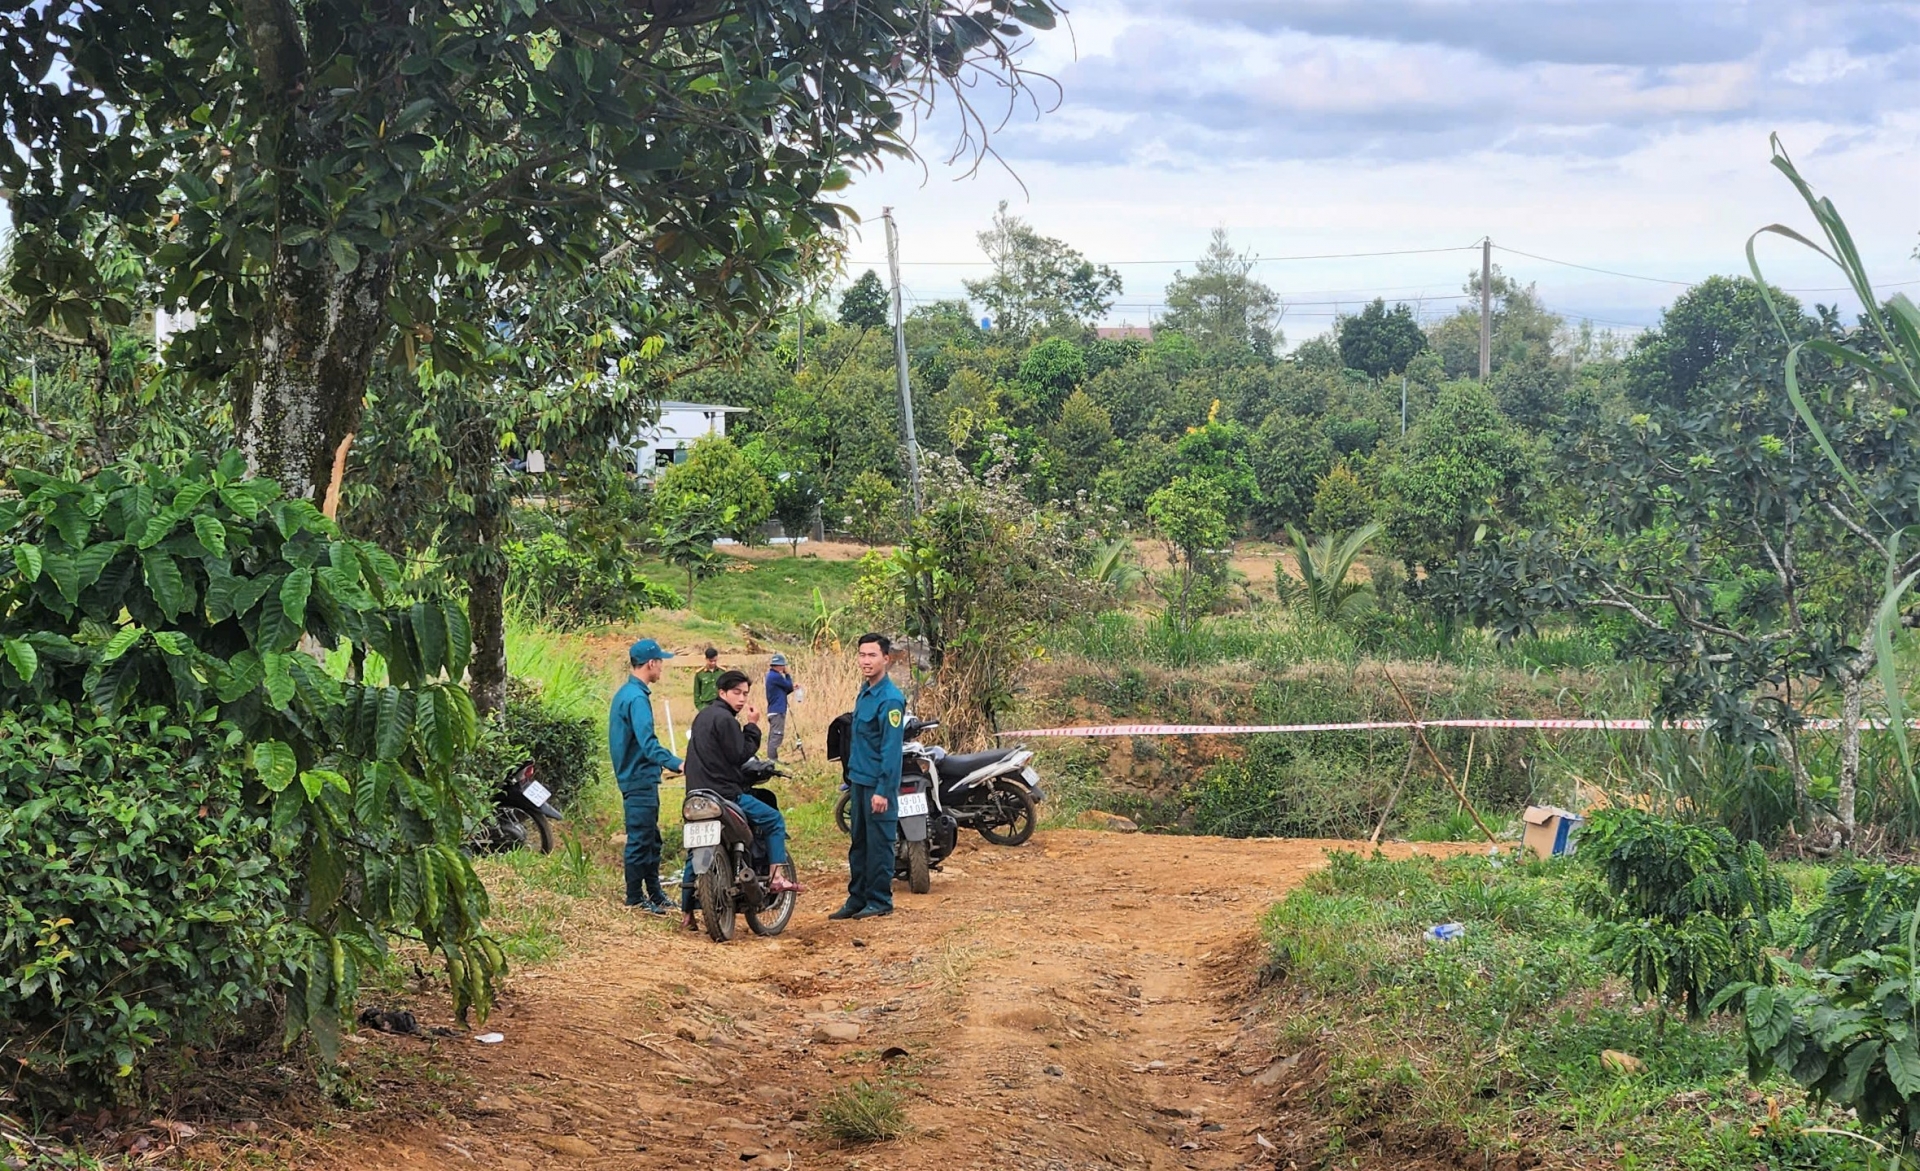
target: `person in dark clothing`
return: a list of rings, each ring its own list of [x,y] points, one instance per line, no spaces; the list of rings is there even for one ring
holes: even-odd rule
[[[904,698],[887,673],[893,644],[884,634],[868,633],[858,639],[856,661],[863,680],[852,718],[845,765],[851,794],[848,898],[842,907],[827,916],[838,920],[884,916],[892,914],[892,885],[898,822],[897,806],[903,755]]]
[[[687,791],[708,790],[738,805],[752,826],[756,837],[766,842],[773,871],[770,888],[774,894],[805,889],[788,878],[783,867],[789,862],[784,819],[779,810],[751,795],[740,768],[758,752],[762,738],[757,709],[749,702],[751,680],[742,672],[730,670],[718,675],[716,699],[694,717],[684,764]],[[693,880],[690,861],[682,876],[682,907],[687,928],[693,929]]]
[[[769,668],[764,682],[767,698],[768,735],[766,753],[769,760],[778,761],[780,747],[785,735],[785,728],[790,695],[796,689],[784,654],[776,654],[771,657]]]

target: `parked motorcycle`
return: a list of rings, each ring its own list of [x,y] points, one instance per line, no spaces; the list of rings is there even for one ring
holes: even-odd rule
[[[545,855],[553,850],[555,836],[553,824],[563,820],[562,814],[551,802],[552,793],[536,779],[534,763],[529,760],[509,770],[496,788],[493,798],[493,816],[468,841],[474,853],[500,853],[527,847]]]
[[[903,746],[903,775],[917,772],[939,779],[933,794],[935,806],[962,827],[976,829],[988,842],[1009,847],[1026,843],[1037,826],[1037,804],[1046,799],[1031,763],[1034,754],[1022,745],[956,756],[939,747],[921,744],[917,736],[939,726],[937,721],[909,720],[905,732],[910,738]],[[836,809],[836,820],[844,834],[850,832],[849,797],[844,788]]]
[[[792,919],[797,903],[797,893],[790,891],[775,895],[770,890],[772,871],[766,843],[757,839],[741,807],[709,790],[688,791],[682,804],[683,842],[691,862],[696,906],[706,933],[716,942],[730,942],[736,935],[736,915],[743,915],[755,935],[778,936]],[[758,785],[776,777],[788,776],[773,762],[756,757],[741,767],[748,783]],[[778,797],[769,789],[754,787],[749,790],[756,798],[778,809]],[[782,866],[790,882],[797,876],[790,861]]]

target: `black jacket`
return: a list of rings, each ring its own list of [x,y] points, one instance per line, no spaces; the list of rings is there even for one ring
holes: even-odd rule
[[[697,714],[691,726],[689,744],[683,761],[686,791],[707,790],[736,801],[747,789],[740,768],[759,751],[763,733],[758,725],[741,725],[734,711],[721,700],[715,700]]]

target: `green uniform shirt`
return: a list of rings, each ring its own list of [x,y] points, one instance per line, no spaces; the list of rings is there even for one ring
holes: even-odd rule
[[[717,684],[722,671],[717,668],[700,670],[694,677],[694,700],[696,712],[703,710],[718,698]]]

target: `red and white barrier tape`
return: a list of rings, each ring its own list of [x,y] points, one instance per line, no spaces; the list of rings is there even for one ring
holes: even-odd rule
[[[1204,725],[1134,724],[1016,730],[996,733],[1001,738],[1084,737],[1104,737],[1154,735],[1213,735],[1376,731],[1436,728],[1550,730],[1647,731],[1657,728],[1692,731],[1708,727],[1709,720],[1691,719],[1662,724],[1648,719],[1439,719],[1418,722],[1400,721],[1274,725]],[[1840,720],[1818,718],[1800,725],[1807,730],[1826,731],[1840,728]],[[1886,721],[1862,720],[1858,726],[1863,730],[1883,730],[1889,726]],[[1920,729],[1920,720],[1908,720],[1909,729]]]

